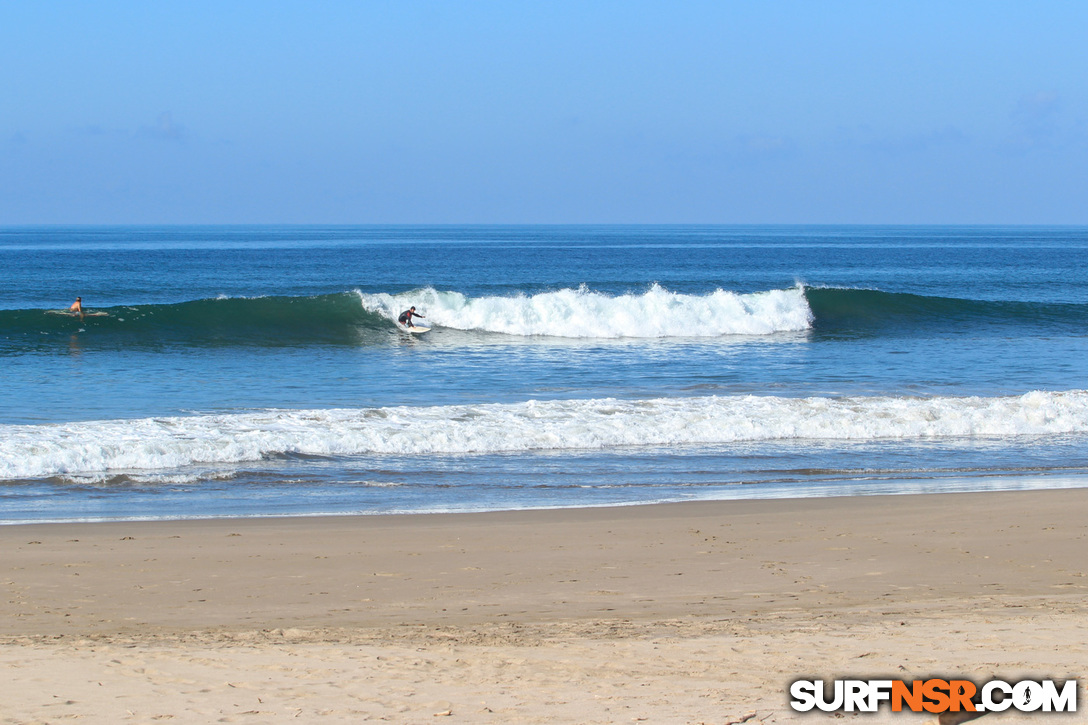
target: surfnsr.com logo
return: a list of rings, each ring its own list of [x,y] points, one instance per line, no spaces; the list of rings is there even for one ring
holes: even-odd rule
[[[831,682],[828,688],[823,680],[797,680],[790,685],[790,705],[795,711],[806,712],[816,709],[827,712],[876,712],[884,704],[888,704],[892,712],[908,711],[933,713],[956,712],[1000,712],[1012,709],[1022,712],[1077,712],[1077,681],[1023,680],[1011,683],[999,680],[988,681],[980,687],[968,680],[931,678],[924,680],[905,681],[886,679],[842,679]]]

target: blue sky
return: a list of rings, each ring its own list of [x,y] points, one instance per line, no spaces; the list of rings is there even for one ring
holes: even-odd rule
[[[925,223],[1086,224],[1088,208],[1088,2],[723,2],[464,1],[248,2],[81,2],[0,0],[0,224],[133,223]]]

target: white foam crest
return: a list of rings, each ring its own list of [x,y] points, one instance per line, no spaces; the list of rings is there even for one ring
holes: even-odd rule
[[[247,463],[278,455],[343,456],[373,454],[469,454],[703,444],[792,439],[869,440],[888,438],[906,439],[957,436],[1015,436],[1088,432],[1088,390],[1036,392],[1014,397],[912,398],[887,397],[799,398],[752,396],[616,400],[612,399],[529,401],[525,403],[359,409],[279,410],[251,413],[36,425],[0,426],[0,480],[107,472],[172,471],[191,465]]]
[[[671,292],[655,284],[642,294],[607,295],[582,288],[507,297],[493,296],[473,298],[454,292],[443,292],[430,288],[395,295],[358,293],[364,308],[393,320],[408,306],[415,306],[432,325],[463,330],[477,330],[523,336],[547,336],[577,338],[653,338],[690,336],[757,335],[810,329],[813,318],[802,287],[743,294],[720,290],[704,295],[690,295]]]

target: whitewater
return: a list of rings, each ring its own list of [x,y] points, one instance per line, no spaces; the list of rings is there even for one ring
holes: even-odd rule
[[[0,479],[14,480],[69,474],[170,471],[194,464],[254,462],[276,455],[322,456],[466,454],[726,444],[740,441],[799,440],[864,440],[983,436],[1030,436],[1088,432],[1088,390],[1053,393],[1035,392],[1007,398],[786,398],[753,396],[625,401],[612,399],[592,400],[533,401],[512,405],[409,407],[349,410],[264,411],[257,413],[91,422],[63,425],[0,427]]]
[[[429,288],[399,295],[358,293],[364,308],[392,319],[402,310],[414,304],[424,311],[432,324],[459,330],[475,330],[521,336],[548,336],[578,338],[609,338],[714,337],[726,335],[765,335],[777,332],[809,329],[812,323],[812,314],[800,285],[792,289],[740,294],[719,289],[704,295],[679,294],[655,284],[642,294],[609,295],[590,291],[585,287],[511,297],[493,296],[474,298],[455,292],[442,292]]]

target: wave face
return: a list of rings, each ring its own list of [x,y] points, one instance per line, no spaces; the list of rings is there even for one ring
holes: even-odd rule
[[[238,464],[285,456],[447,455],[615,449],[621,447],[717,445],[748,441],[923,439],[946,437],[988,437],[1088,433],[1088,390],[1033,392],[1021,396],[904,398],[894,397],[793,398],[765,396],[534,401],[504,404],[316,410],[273,410],[262,412],[57,424],[0,426],[0,480],[13,480],[120,472],[166,472],[201,464]]]
[[[812,325],[812,316],[802,288],[742,294],[720,290],[704,295],[672,293],[656,284],[643,294],[608,295],[581,289],[569,289],[510,297],[493,296],[472,298],[456,292],[441,292],[432,288],[396,295],[359,293],[364,309],[392,318],[412,304],[424,312],[428,321],[441,327],[525,336],[547,336],[569,338],[627,338],[716,337],[728,335],[765,335],[777,332],[806,330]]]
[[[47,346],[50,339],[84,332],[80,342],[129,345],[188,344],[280,346],[318,344],[359,345],[379,333],[391,331],[398,313],[414,304],[431,324],[450,329],[525,337],[649,339],[679,337],[711,338],[735,335],[762,335],[805,330],[891,334],[922,334],[930,332],[1013,328],[1078,333],[1088,328],[1088,305],[968,300],[856,289],[801,287],[740,294],[720,289],[707,294],[682,294],[654,285],[643,293],[611,295],[580,288],[510,296],[471,296],[432,288],[394,294],[357,291],[315,296],[205,299],[179,303],[120,306],[95,310],[82,321],[58,310],[0,310],[0,347],[17,350]]]
[[[955,329],[959,330],[987,326],[1039,328],[1064,331],[1088,330],[1088,305],[1082,304],[975,300],[883,292],[878,290],[806,287],[805,295],[814,319],[814,327],[819,330],[858,330],[901,331]]]
[[[113,307],[93,310],[82,320],[56,310],[0,310],[0,339],[38,341],[44,335],[86,332],[96,340],[116,338],[124,341],[197,343],[214,342],[225,344],[295,344],[311,342],[352,343],[358,340],[360,330],[386,328],[386,320],[361,308],[352,292],[310,297],[274,297],[205,299],[172,304],[157,304]]]

